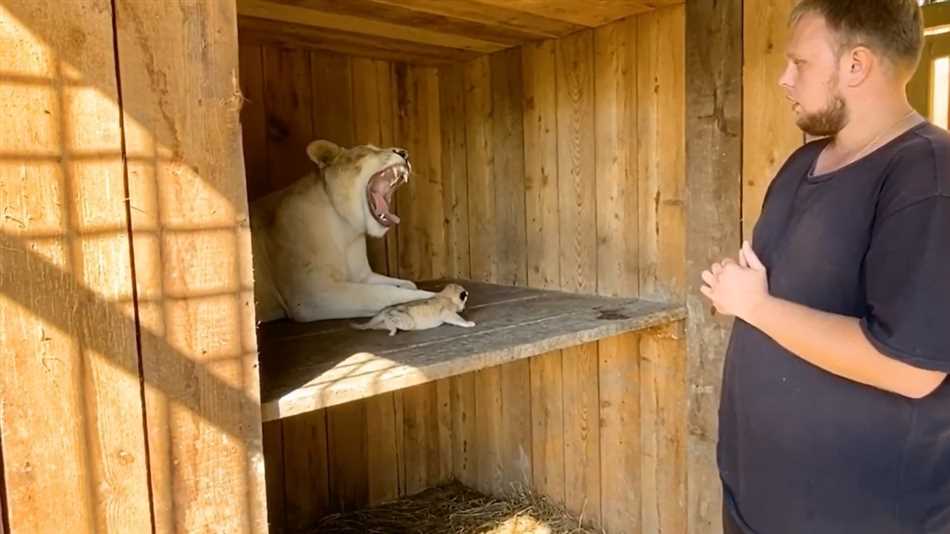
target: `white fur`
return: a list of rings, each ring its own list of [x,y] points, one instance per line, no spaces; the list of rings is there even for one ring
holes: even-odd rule
[[[371,271],[366,250],[366,234],[381,239],[389,229],[375,221],[366,200],[366,189],[370,177],[379,170],[404,161],[393,149],[366,145],[344,150],[327,141],[316,141],[307,146],[307,153],[322,171],[322,178],[316,173],[308,174],[288,187],[257,200],[251,206],[251,219],[257,319],[264,322],[286,317],[301,322],[329,319],[371,316],[388,306],[433,296],[432,292],[418,290],[411,281],[387,277]]]

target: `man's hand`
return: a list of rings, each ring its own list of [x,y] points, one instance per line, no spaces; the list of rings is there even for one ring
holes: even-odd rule
[[[750,316],[759,305],[769,297],[767,274],[766,269],[754,252],[749,242],[744,242],[739,254],[738,263],[728,258],[713,265],[701,274],[705,284],[701,289],[702,293],[710,299],[718,312],[727,315],[734,316],[749,322]]]

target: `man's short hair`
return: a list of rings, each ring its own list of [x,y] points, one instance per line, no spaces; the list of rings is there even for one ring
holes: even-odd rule
[[[792,11],[789,21],[790,25],[797,23],[801,17],[808,13],[820,14],[838,37],[838,55],[856,46],[866,46],[877,54],[889,59],[898,67],[910,73],[915,71],[919,62],[923,45],[923,18],[917,0],[801,0]]]

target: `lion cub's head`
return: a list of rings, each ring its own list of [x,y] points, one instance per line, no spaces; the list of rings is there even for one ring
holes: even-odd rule
[[[307,146],[308,156],[321,170],[333,203],[341,214],[356,227],[375,237],[383,237],[388,229],[401,221],[393,212],[394,192],[408,181],[411,170],[408,152],[404,149],[396,147],[382,148],[371,145],[361,145],[347,149],[325,140],[316,140]]]

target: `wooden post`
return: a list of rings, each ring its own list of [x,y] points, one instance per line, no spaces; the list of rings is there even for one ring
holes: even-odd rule
[[[716,463],[717,419],[723,358],[730,325],[714,317],[699,290],[701,283],[699,275],[712,261],[736,254],[740,243],[741,136],[742,14],[740,0],[692,0],[686,4],[686,84],[687,132],[687,238],[688,332],[687,371],[689,396],[688,485],[688,532],[692,534],[713,534],[721,531],[721,490]]]

